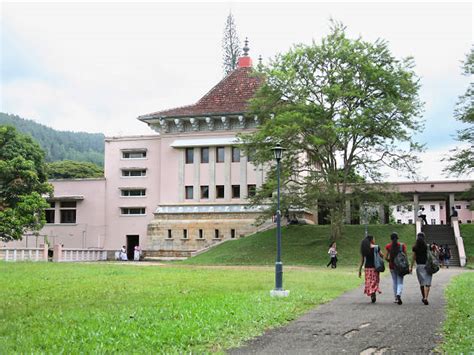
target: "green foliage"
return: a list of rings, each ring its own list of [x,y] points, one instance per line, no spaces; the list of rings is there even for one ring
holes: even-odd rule
[[[100,166],[104,164],[104,134],[94,134],[82,132],[72,132],[58,131],[30,120],[23,119],[18,116],[2,113],[0,111],[0,125],[11,125],[17,128],[20,132],[31,135],[40,145],[46,154],[45,159],[48,162],[60,160],[70,160],[91,162]]]
[[[204,253],[182,262],[186,264],[201,265],[274,265],[276,253],[276,231],[273,229],[240,239],[225,242]],[[329,259],[328,253],[331,229],[328,225],[292,225],[282,228],[282,260],[284,265],[304,265],[325,266]],[[365,234],[365,227],[361,225],[343,225],[342,235],[337,242],[338,258],[338,265],[356,267],[360,261],[360,243]],[[377,244],[384,246],[390,241],[390,234],[394,231],[398,233],[401,241],[410,246],[414,243],[415,229],[413,225],[369,225],[368,230],[376,239]]]
[[[334,237],[339,236],[348,191],[352,191],[352,199],[358,193],[375,196],[377,191],[379,201],[385,188],[380,185],[370,185],[363,182],[381,181],[381,167],[387,166],[412,176],[416,175],[415,166],[418,161],[416,153],[423,148],[412,140],[412,134],[422,128],[419,118],[422,105],[418,97],[419,83],[413,68],[415,64],[411,58],[398,60],[391,54],[386,42],[381,40],[370,43],[359,38],[354,40],[346,37],[345,28],[337,23],[332,26],[330,34],[319,44],[297,45],[286,53],[277,56],[268,67],[262,67],[259,74],[264,76],[265,82],[252,101],[251,110],[263,121],[259,130],[241,137],[246,146],[247,153],[252,152],[256,162],[265,164],[273,161],[271,149],[278,141],[287,149],[282,160],[283,206],[304,209],[312,209],[317,201],[329,210],[332,226],[339,226],[332,231]],[[275,188],[275,169],[271,169],[267,182],[251,203],[262,203]]]
[[[6,241],[20,239],[26,231],[37,231],[45,224],[43,209],[49,206],[41,195],[51,192],[51,186],[47,184],[44,163],[44,153],[36,142],[28,136],[18,133],[13,126],[0,126],[0,240]]]
[[[448,287],[445,292],[447,300],[447,318],[443,326],[444,336],[444,342],[442,345],[442,352],[448,354],[467,354],[472,353],[474,346],[474,303],[472,299],[474,284],[474,273],[468,272],[454,278]]]
[[[474,268],[474,225],[472,224],[462,224],[461,223],[460,228],[461,235],[463,239],[465,251],[467,258],[467,266],[470,268]]]
[[[297,269],[285,271],[285,284],[291,291],[290,297],[283,299],[270,298],[269,292],[274,286],[274,268],[190,268],[114,265],[93,265],[58,263],[4,263],[0,264],[0,320],[0,349],[4,354],[23,353],[85,353],[199,354],[222,351],[227,348],[238,346],[244,341],[261,334],[267,329],[284,324],[319,304],[327,302],[361,283],[354,272],[340,269],[334,270]]]
[[[98,178],[103,177],[103,169],[99,166],[93,163],[66,160],[62,161],[58,161],[47,164],[47,173],[49,179],[63,179],[86,178]]]

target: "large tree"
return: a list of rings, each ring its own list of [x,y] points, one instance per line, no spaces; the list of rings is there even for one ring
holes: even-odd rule
[[[222,44],[223,54],[223,68],[225,76],[237,68],[238,60],[241,54],[241,48],[239,39],[237,33],[236,27],[232,13],[229,13],[226,22]]]
[[[103,177],[103,169],[99,166],[95,164],[87,162],[83,162],[66,160],[47,163],[47,174],[49,179],[63,179],[86,178],[99,178]]]
[[[474,82],[471,81],[465,94],[460,97],[455,110],[454,115],[456,119],[468,125],[467,127],[457,131],[457,140],[462,143],[466,143],[468,147],[454,149],[452,152],[452,156],[447,159],[449,164],[445,170],[447,173],[456,175],[471,174],[474,172]],[[463,74],[470,77],[474,74],[474,48],[471,48],[471,50],[463,64]]]
[[[269,65],[261,69],[265,82],[252,101],[252,110],[261,120],[260,130],[242,137],[248,152],[254,156],[257,163],[265,164],[273,160],[270,148],[278,141],[286,148],[282,163],[283,208],[300,208],[313,209],[316,203],[324,205],[330,212],[330,221],[333,228],[332,237],[337,238],[340,234],[348,192],[374,198],[373,186],[364,182],[382,181],[381,168],[385,166],[405,172],[410,176],[416,175],[415,167],[418,160],[416,154],[422,147],[412,140],[412,132],[420,130],[422,126],[419,118],[422,105],[418,97],[419,83],[413,69],[414,64],[411,58],[397,59],[391,53],[386,42],[380,39],[372,43],[359,39],[348,39],[344,25],[332,23],[330,34],[318,44],[314,42],[310,45],[297,45],[286,53],[276,56]],[[275,169],[269,169],[268,179],[261,190],[253,199],[253,203],[262,203],[275,188]]]
[[[44,209],[49,206],[43,196],[51,192],[51,186],[47,183],[44,162],[44,153],[36,142],[32,140],[29,136],[18,133],[13,126],[0,126],[0,239],[4,241],[21,239],[26,231],[38,231],[45,224]]]

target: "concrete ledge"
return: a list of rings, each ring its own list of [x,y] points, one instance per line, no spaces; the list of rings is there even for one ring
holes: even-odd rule
[[[288,290],[271,290],[270,292],[270,296],[273,297],[288,297],[290,291]]]

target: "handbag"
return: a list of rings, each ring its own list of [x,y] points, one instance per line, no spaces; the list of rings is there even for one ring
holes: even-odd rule
[[[372,249],[374,249],[374,262],[375,270],[378,272],[384,272],[385,270],[385,265],[383,259],[379,254],[379,248],[380,247],[376,246]]]

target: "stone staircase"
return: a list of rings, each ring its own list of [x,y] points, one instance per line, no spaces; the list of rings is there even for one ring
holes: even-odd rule
[[[460,266],[459,253],[455,242],[454,231],[450,225],[423,225],[422,230],[426,237],[426,241],[428,244],[435,243],[439,245],[443,245],[448,244],[451,252],[450,266]]]

